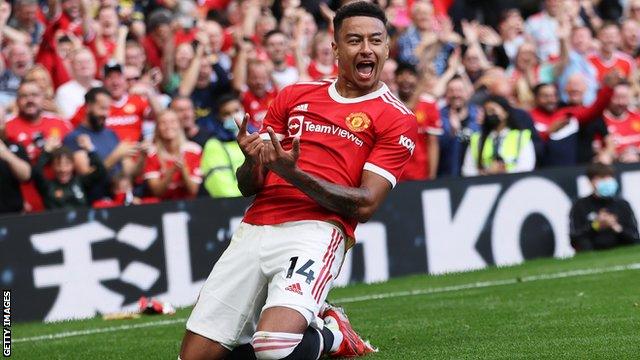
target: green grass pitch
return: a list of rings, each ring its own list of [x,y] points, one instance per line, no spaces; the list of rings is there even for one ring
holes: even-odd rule
[[[640,359],[640,246],[596,253],[582,254],[568,260],[546,259],[530,261],[523,265],[439,276],[418,275],[392,280],[386,283],[353,286],[333,290],[329,298],[345,308],[355,328],[381,350],[369,359]],[[13,358],[25,359],[176,359],[189,309],[183,309],[173,316],[149,316],[134,320],[105,321],[98,319],[49,324],[33,323],[13,325]]]

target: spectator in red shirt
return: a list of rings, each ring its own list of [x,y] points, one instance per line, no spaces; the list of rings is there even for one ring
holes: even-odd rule
[[[54,114],[57,116],[63,116],[55,101],[55,92],[52,79],[48,71],[40,64],[36,64],[25,74],[24,81],[36,82],[43,91],[44,98],[43,105],[43,111]]]
[[[42,106],[44,100],[43,91],[36,82],[23,82],[18,89],[16,105],[17,103],[18,115],[9,120],[6,125],[6,135],[9,140],[19,143],[25,148],[32,163],[37,159],[46,140],[50,137],[56,137],[61,140],[71,131],[71,127],[69,123],[49,114],[44,113]]]
[[[71,131],[71,127],[69,123],[54,116],[44,114],[42,110],[42,104],[44,100],[43,91],[36,82],[23,82],[18,89],[16,102],[18,109],[18,115],[8,121],[6,124],[5,132],[7,139],[24,147],[32,164],[35,164],[44,146],[45,142],[50,138],[56,138],[60,141]],[[25,202],[25,210],[30,211],[38,211],[44,209],[42,201],[32,181],[22,184],[21,188]]]
[[[102,6],[98,11],[95,21],[90,22],[91,31],[87,36],[85,43],[93,53],[97,64],[97,69],[101,69],[109,60],[117,54],[115,53],[118,41],[125,41],[126,34],[119,31],[120,24],[117,11],[114,7],[106,6]],[[118,55],[123,56],[123,54]]]
[[[605,86],[598,93],[596,101],[588,107],[582,105],[559,108],[559,100],[557,88],[551,84],[539,84],[534,89],[536,107],[531,112],[537,130],[546,144],[545,154],[541,162],[543,166],[576,165],[578,157],[577,134],[583,124],[596,120],[600,116],[610,100],[613,86],[622,80],[617,72],[612,72],[605,77]]]
[[[105,80],[105,87],[111,95],[113,100],[109,116],[106,122],[106,127],[112,129],[122,141],[128,141],[135,142],[140,140],[143,135],[143,124],[144,120],[150,118],[152,113],[158,113],[161,108],[156,99],[156,94],[154,89],[150,85],[140,81],[136,83],[130,84],[125,76],[123,66],[117,63],[110,63],[104,66]]]
[[[636,162],[640,161],[640,114],[633,112],[630,108],[632,97],[632,90],[630,84],[626,83],[621,83],[614,87],[613,94],[608,108],[604,111],[603,118],[612,141],[609,145],[611,146],[615,157],[614,158],[621,162]]]
[[[147,27],[147,34],[142,42],[147,58],[147,62],[150,67],[162,68],[162,64],[163,50],[166,44],[170,41],[174,41],[171,26],[171,14],[165,10],[161,9],[162,10],[156,10],[149,15]]]
[[[200,169],[201,146],[187,140],[181,126],[177,115],[174,111],[168,110],[158,115],[153,147],[148,156],[143,175],[153,196],[163,199],[182,199],[195,197],[198,192],[202,177]]]
[[[301,80],[317,80],[327,78],[335,78],[338,74],[338,66],[331,45],[332,41],[332,37],[327,31],[319,31],[313,38],[310,48],[310,57],[304,52],[307,50],[304,46],[304,37],[298,34],[296,41],[296,62]]]
[[[435,101],[436,99],[423,91],[430,85],[424,83],[430,82],[434,78],[422,79],[420,85],[416,68],[412,65],[408,64],[400,64],[396,71],[396,82],[398,86],[398,97],[415,113],[418,126],[418,137],[415,143],[415,148],[412,156],[405,168],[402,175],[402,180],[426,180],[435,178],[438,166],[439,150],[438,136],[443,134],[442,125],[438,109]]]
[[[633,58],[626,54],[618,50],[621,43],[620,26],[615,23],[608,23],[598,30],[598,39],[600,42],[600,51],[589,56],[589,60],[597,70],[598,80],[602,82],[607,73],[615,69],[621,73],[627,80],[632,80],[632,76],[635,71],[635,64]]]
[[[250,116],[248,127],[250,132],[260,130],[270,104],[277,94],[277,90],[270,82],[268,66],[265,62],[254,59],[248,60],[249,50],[245,43],[240,48],[236,64],[234,68],[234,76],[232,82],[234,89],[239,92],[243,107]]]

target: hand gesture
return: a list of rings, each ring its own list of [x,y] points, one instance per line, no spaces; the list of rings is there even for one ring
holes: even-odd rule
[[[45,141],[44,147],[44,151],[50,153],[62,146],[62,143],[60,138],[56,136],[49,136]]]
[[[462,60],[461,51],[460,47],[456,47],[450,55],[447,61],[448,65],[448,70],[457,71],[460,67],[462,63]]]
[[[263,141],[257,132],[250,134],[247,131],[247,125],[250,114],[246,113],[241,123],[238,119],[235,119],[237,126],[238,124],[239,132],[237,136],[237,141],[241,150],[245,156],[246,159],[253,162],[258,162],[260,159],[260,155],[264,147]]]
[[[4,26],[7,22],[10,16],[11,12],[11,5],[9,2],[5,2],[3,1],[0,5],[0,24]]]
[[[123,141],[118,144],[118,145],[114,150],[120,159],[126,157],[130,157],[135,155],[136,153],[136,144],[132,142],[127,141]]]
[[[484,25],[480,25],[478,29],[478,33],[480,42],[486,45],[491,46],[498,46],[503,43],[501,36],[490,26]]]
[[[570,120],[569,118],[564,118],[566,119],[557,120],[550,125],[548,129],[549,134],[550,133],[554,133],[559,130],[563,128],[568,124]]]
[[[86,134],[82,134],[78,136],[76,140],[79,147],[84,150],[88,152],[92,152],[95,148],[89,135]]]
[[[558,38],[562,40],[566,40],[570,38],[571,32],[571,21],[569,17],[567,16],[561,16],[558,25],[556,32]]]
[[[0,138],[0,159],[4,158],[5,154],[6,155],[9,150],[4,142]]]
[[[284,175],[296,168],[296,163],[299,157],[300,147],[300,141],[298,137],[294,138],[292,144],[292,149],[286,152],[282,147],[275,133],[271,127],[268,127],[267,130],[271,140],[271,144],[266,145],[261,154],[261,162],[269,169],[284,177]]]
[[[621,83],[624,79],[622,75],[618,70],[614,68],[614,69],[608,72],[605,76],[603,80],[604,84],[607,86],[612,88]]]
[[[469,21],[463,19],[461,22],[462,31],[467,43],[472,44],[478,42],[479,36],[478,22],[476,21],[469,22]]]

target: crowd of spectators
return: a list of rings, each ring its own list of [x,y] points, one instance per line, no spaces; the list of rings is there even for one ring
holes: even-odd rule
[[[0,3],[0,42],[3,59],[0,63],[0,212],[27,212],[81,206],[105,207],[201,196],[239,197],[234,172],[244,159],[235,141],[237,121],[249,113],[249,131],[259,130],[271,102],[282,88],[298,81],[337,77],[338,69],[331,44],[333,36],[331,20],[341,1],[275,0],[16,0]],[[469,0],[377,0],[389,16],[390,57],[382,70],[382,79],[416,115],[420,136],[402,180],[425,180],[448,176],[470,176],[524,171],[551,166],[565,166],[596,161],[604,163],[640,161],[640,114],[636,112],[640,91],[637,64],[640,59],[640,0],[473,1]]]

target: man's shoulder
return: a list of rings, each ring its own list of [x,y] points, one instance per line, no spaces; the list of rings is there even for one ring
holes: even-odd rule
[[[287,86],[282,89],[280,93],[297,94],[304,94],[317,91],[322,91],[332,84],[334,80],[332,79],[323,79],[325,80],[309,81],[301,81]]]
[[[380,95],[378,103],[384,106],[386,118],[406,118],[410,119],[415,116],[412,110],[410,109],[399,99],[390,91],[386,91]]]

